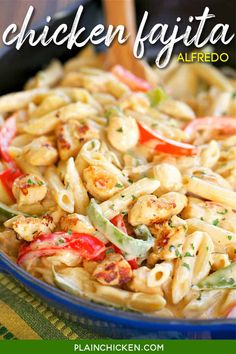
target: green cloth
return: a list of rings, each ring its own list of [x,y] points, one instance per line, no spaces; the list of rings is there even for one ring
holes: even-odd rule
[[[80,324],[61,318],[54,314],[48,306],[42,303],[40,299],[31,294],[17,283],[11,278],[1,273],[0,274],[0,339],[53,339],[98,339],[102,337],[90,332]]]

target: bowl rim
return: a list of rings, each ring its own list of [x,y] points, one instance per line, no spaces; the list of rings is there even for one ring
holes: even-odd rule
[[[38,296],[46,297],[49,300],[55,301],[62,304],[66,307],[71,307],[72,311],[76,309],[82,312],[86,312],[98,319],[104,320],[105,319],[127,324],[132,324],[136,327],[141,327],[145,325],[154,329],[160,326],[171,326],[172,328],[181,326],[183,330],[183,326],[187,330],[197,330],[201,331],[209,329],[212,330],[222,330],[222,325],[227,326],[228,329],[233,329],[234,326],[236,334],[236,324],[234,319],[186,319],[166,318],[156,317],[145,313],[141,313],[130,311],[125,311],[121,309],[112,307],[108,305],[96,303],[89,300],[81,298],[63,291],[58,288],[52,286],[33,276],[11,260],[4,254],[0,251],[0,270],[10,275],[28,288],[34,289]]]

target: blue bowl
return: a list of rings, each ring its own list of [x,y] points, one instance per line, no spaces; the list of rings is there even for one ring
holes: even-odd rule
[[[175,339],[236,339],[236,328],[235,321],[230,319],[200,320],[168,319],[157,318],[144,314],[132,312],[128,312],[97,304],[77,297],[64,292],[45,283],[35,278],[12,262],[3,254],[0,251],[0,270],[6,272],[17,280],[30,291],[41,298],[43,302],[48,304],[52,310],[71,320],[79,323],[90,330],[98,333],[103,336],[118,338]],[[27,41],[19,52],[14,47],[0,48],[0,94],[3,94],[21,89],[25,81],[38,70],[39,70],[53,58],[58,58],[63,61],[78,53],[77,47],[71,51],[62,46],[51,45],[46,47],[39,46],[35,47],[28,46]],[[84,5],[84,13],[86,13],[82,20],[81,25],[86,27],[87,33],[92,29],[94,25],[101,22],[101,9],[98,1],[86,0],[79,0],[74,5],[66,9],[58,15],[53,17],[56,19],[50,24],[52,30],[56,28],[62,23],[71,24],[75,15],[77,8],[80,4]],[[43,24],[36,26],[36,33],[41,33]]]
[[[41,298],[43,302],[48,304],[54,312],[58,313],[68,319],[81,324],[89,330],[104,336],[127,339],[134,338],[157,339],[236,339],[236,327],[235,320],[231,319],[198,320],[180,319],[165,319],[129,311],[125,311],[102,305],[97,304],[64,292],[45,283],[31,275],[11,261],[4,254],[0,253],[0,270],[6,272],[17,280],[33,293]]]

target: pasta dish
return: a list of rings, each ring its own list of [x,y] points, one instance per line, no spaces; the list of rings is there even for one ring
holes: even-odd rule
[[[146,66],[146,80],[141,79],[118,65],[107,71],[103,70],[104,56],[95,54],[89,46],[81,54],[62,65],[57,59],[26,83],[23,91],[0,96],[0,250],[32,275],[65,291],[98,303],[161,317],[205,319],[235,317],[236,311],[236,82],[234,71],[220,70],[206,63],[180,64],[174,58],[169,67],[163,70]]]

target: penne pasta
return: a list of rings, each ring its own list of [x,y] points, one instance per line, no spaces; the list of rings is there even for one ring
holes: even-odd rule
[[[116,215],[121,212],[126,212],[129,205],[138,197],[142,195],[151,193],[159,187],[159,181],[154,179],[144,178],[134,183],[122,191],[113,196],[112,198],[100,204],[104,215],[109,219],[113,218]]]
[[[206,181],[203,180],[197,177],[192,176],[185,185],[187,192],[189,192],[199,196],[203,198],[224,204],[236,209],[236,192],[234,192],[225,188],[223,188],[213,183]]]
[[[67,162],[67,164],[64,179],[66,187],[68,185],[70,190],[72,191],[74,199],[74,211],[77,213],[81,214],[86,215],[86,211],[89,203],[89,198],[87,192],[79,175],[76,169],[75,162],[74,164],[74,159],[71,157]]]
[[[74,205],[75,203],[72,191],[71,190],[69,185],[64,186],[59,177],[57,173],[56,169],[51,167],[46,170],[45,177],[47,182],[51,189],[52,194],[59,207],[63,210],[67,212],[72,213],[74,212]]]
[[[56,127],[61,120],[63,122],[73,118],[81,120],[92,115],[96,113],[95,109],[86,104],[81,102],[77,102],[61,108],[46,115],[37,119],[29,121],[24,127],[24,131],[29,134],[38,135],[46,134],[52,132]]]

